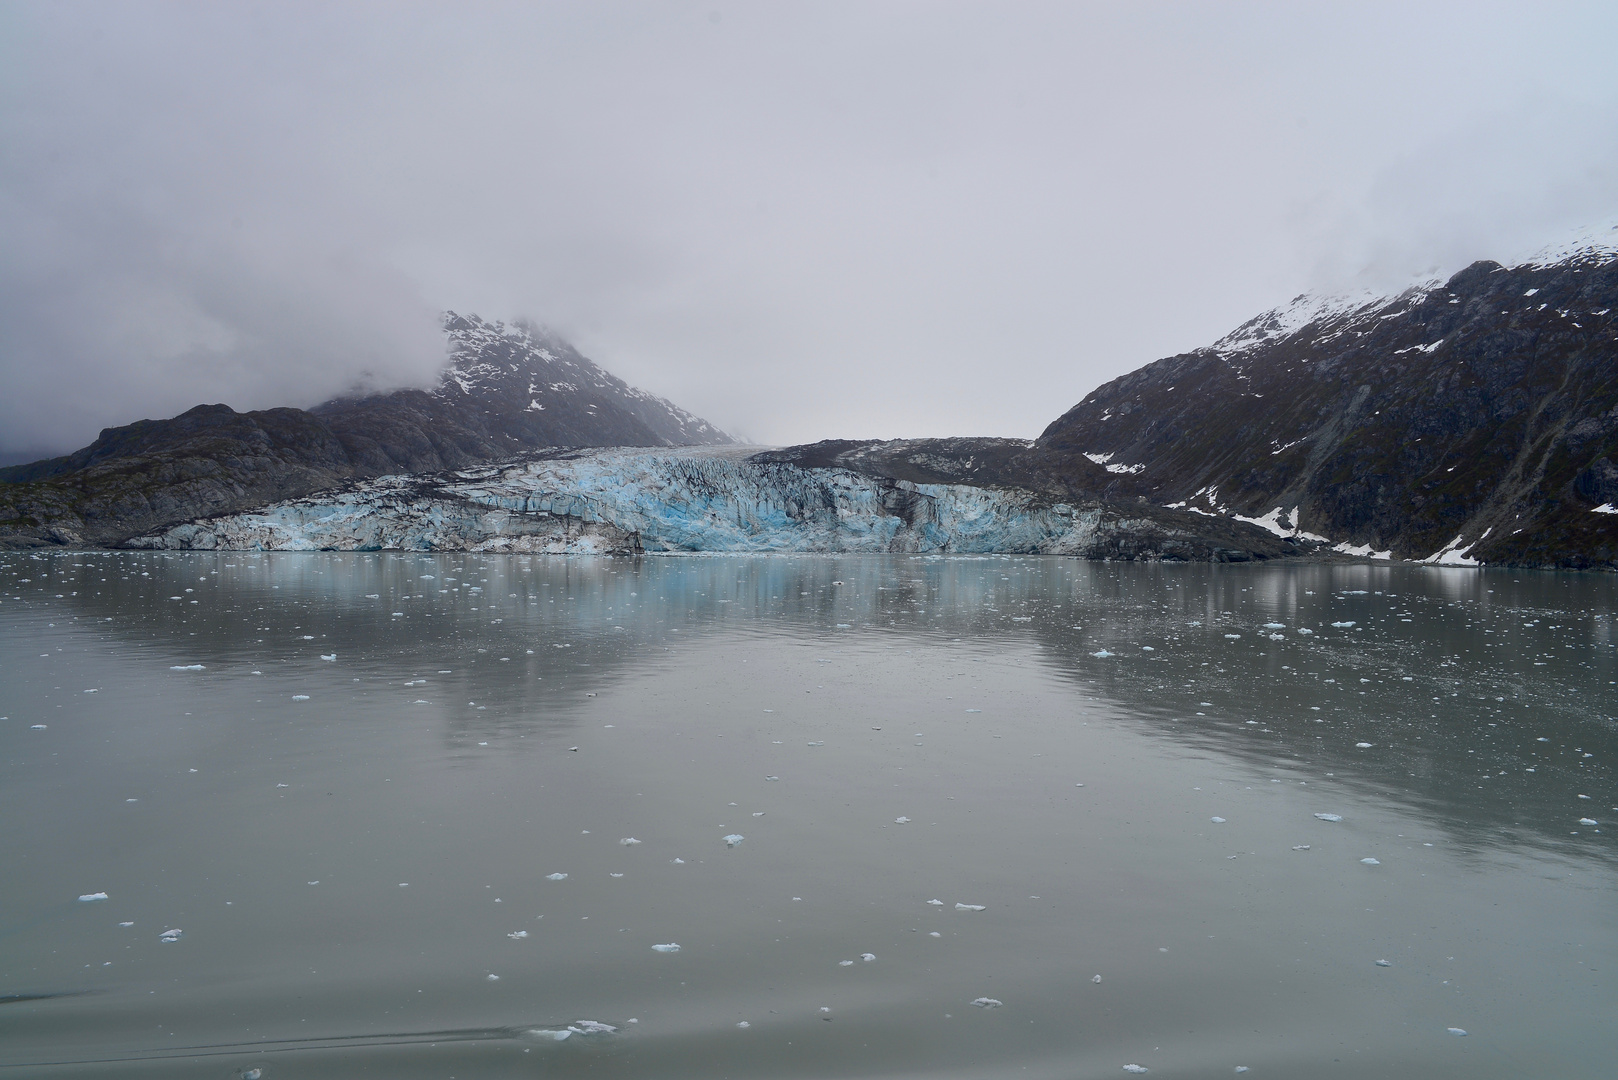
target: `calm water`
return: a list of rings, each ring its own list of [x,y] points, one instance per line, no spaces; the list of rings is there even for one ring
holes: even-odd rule
[[[1133,1065],[1169,1077],[1610,1077],[1618,1050],[1615,752],[1618,748],[1618,579],[1369,566],[1234,567],[1095,565],[1049,558],[575,558],[239,553],[0,555],[0,1076],[228,1077],[1112,1077]]]

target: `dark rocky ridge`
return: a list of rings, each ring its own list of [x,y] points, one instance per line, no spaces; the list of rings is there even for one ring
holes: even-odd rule
[[[1487,563],[1525,567],[1618,568],[1618,515],[1592,511],[1618,501],[1618,256],[1588,251],[1563,261],[1507,267],[1479,261],[1444,282],[1383,299],[1334,308],[1305,301],[1255,319],[1212,347],[1164,359],[1101,386],[1045,430],[1033,450],[1064,462],[1091,454],[1111,469],[1100,479],[1100,494],[1258,518],[1282,507],[1282,522],[1345,544],[1390,551],[1399,558],[1428,558],[1461,537],[1461,549]]]
[[[281,408],[239,414],[225,405],[200,405],[177,417],[104,430],[96,442],[70,455],[0,470],[0,544],[113,544],[165,524],[244,509],[321,490],[349,479],[393,473],[441,471],[507,458],[523,450],[555,446],[672,446],[730,442],[729,437],[706,422],[611,375],[550,332],[527,324],[508,325],[449,314],[445,321],[452,356],[438,386],[429,391],[411,389],[326,403],[309,410]]]

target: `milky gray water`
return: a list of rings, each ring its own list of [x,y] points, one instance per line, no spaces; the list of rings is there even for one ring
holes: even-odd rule
[[[1098,565],[1053,558],[822,557],[568,558],[393,554],[100,554],[0,555],[0,1077],[1112,1077],[1147,1069],[1153,1077],[1609,1077],[1618,1053],[1613,972],[1617,957],[1618,578],[1374,565],[1251,567]]]

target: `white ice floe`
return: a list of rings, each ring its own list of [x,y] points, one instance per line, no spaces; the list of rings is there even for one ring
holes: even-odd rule
[[[875,954],[867,952],[868,953],[862,953],[860,959],[865,962],[874,962],[877,958]]]
[[[680,951],[680,946],[676,943],[671,942],[663,944],[655,944],[651,947],[653,951],[664,953],[674,953]]]
[[[1340,822],[1344,819],[1341,815],[1333,813],[1315,813],[1313,816],[1318,819],[1330,822]]]
[[[895,819],[895,823],[902,824],[909,823],[911,819],[906,816],[902,816]]]
[[[970,1004],[982,1008],[998,1008],[1004,1004],[1001,1000],[988,997],[979,997],[971,1001]]]
[[[1371,748],[1374,744],[1367,742],[1356,742],[1356,748]]]
[[[323,661],[332,662],[337,659],[337,655],[333,653],[331,654],[321,654],[319,658]]]
[[[972,904],[956,903],[954,908],[959,911],[981,911],[986,910],[986,905],[976,905]]]
[[[619,844],[625,846],[631,846],[638,845],[642,843],[639,839],[632,837],[627,837],[620,839]]]
[[[178,928],[174,928],[162,932],[159,936],[159,941],[165,943],[172,943],[178,941],[184,932]]]
[[[850,960],[839,960],[839,966],[850,967],[854,966],[854,961]]]
[[[1583,826],[1595,826],[1600,823],[1596,820],[1588,817],[1580,818],[1578,823]],[[81,899],[85,899],[82,896]]]
[[[1098,974],[1092,977],[1092,983],[1098,984],[1102,982],[1102,977]]]
[[[310,700],[310,695],[304,694],[296,694],[291,696],[291,700],[296,701],[305,701]]]
[[[729,847],[735,847],[745,840],[744,836],[740,834],[729,834],[722,838],[724,843]]]
[[[561,881],[567,879],[569,875],[566,873],[558,872],[547,875],[546,874],[547,880],[556,881]]]
[[[1134,1074],[1145,1074],[1149,1072],[1149,1068],[1133,1063],[1123,1065],[1123,1071]]]
[[[97,892],[78,896],[79,902],[92,902],[109,900],[109,895],[105,892]]]
[[[1381,967],[1390,967],[1392,966],[1391,962],[1385,959],[1379,959],[1375,961],[1375,965]]]
[[[1094,658],[1109,658],[1116,655],[1106,649],[1102,649],[1091,654]]]
[[[1446,1029],[1448,1033],[1455,1036],[1465,1036],[1469,1034],[1465,1029],[1457,1027],[1450,1027]]]
[[[936,899],[931,899],[926,902],[928,905],[935,906],[943,906],[943,901]]]
[[[1209,819],[1213,823],[1225,823],[1226,819],[1222,817],[1218,816],[1214,816]]]
[[[490,973],[486,975],[487,981],[500,981],[500,976]]]
[[[176,671],[197,671],[206,669],[203,664],[191,664],[189,665],[171,665],[169,670]]]
[[[1361,858],[1360,862],[1365,865],[1374,866],[1381,865],[1379,860],[1373,857]]]

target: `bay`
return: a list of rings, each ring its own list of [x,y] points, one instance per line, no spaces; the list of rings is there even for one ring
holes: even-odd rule
[[[1600,576],[1356,564],[1260,566],[1094,564],[1044,557],[543,557],[368,553],[54,553],[0,554],[0,1064],[11,1076],[181,1076],[1107,1076],[1134,1065],[1160,1076],[1605,1076],[1615,1053],[1614,750],[1618,748],[1618,581]]]

